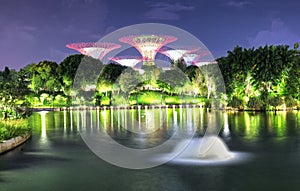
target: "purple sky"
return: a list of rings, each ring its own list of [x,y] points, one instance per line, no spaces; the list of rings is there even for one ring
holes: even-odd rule
[[[44,60],[51,60],[60,63],[66,56],[77,52],[64,47],[68,43],[90,41],[97,41],[104,35],[119,28],[129,25],[141,23],[152,22],[174,25],[191,33],[201,40],[211,51],[216,58],[225,55],[227,50],[232,50],[236,44],[245,47],[258,46],[268,44],[287,44],[291,46],[300,39],[300,26],[299,22],[300,14],[300,1],[292,0],[220,0],[154,0],[148,1],[134,0],[22,0],[1,1],[0,12],[0,55],[1,59],[0,70],[6,66],[17,69],[33,62],[38,62]]]

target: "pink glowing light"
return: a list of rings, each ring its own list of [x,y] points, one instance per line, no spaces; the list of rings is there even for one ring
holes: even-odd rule
[[[211,53],[209,51],[206,51],[202,52],[196,55],[198,56],[193,60],[191,64],[199,67],[210,64],[216,63],[217,62],[213,60],[209,57],[211,57]]]
[[[142,58],[134,57],[130,57],[126,56],[128,57],[114,57],[109,59],[120,64],[121,65],[129,67],[133,67],[138,63],[142,61]]]
[[[168,50],[166,49],[167,47],[165,49],[161,49],[159,52],[165,55],[171,59],[172,60],[179,60],[186,54],[190,54],[199,50],[201,48],[191,48],[193,49],[189,48],[190,49],[186,48],[170,49]]]
[[[185,54],[183,57],[184,60],[187,65],[191,65],[200,66],[205,65],[205,63],[211,63],[214,61],[210,59],[207,59],[207,55],[209,57],[211,57],[211,53],[208,51],[207,51],[199,52],[199,51],[194,53],[189,54]]]
[[[119,41],[125,43],[129,44],[136,48],[139,51],[143,58],[144,64],[146,64],[153,65],[154,63],[155,57],[160,48],[168,43],[176,41],[177,39],[176,37],[163,35],[140,35],[136,36],[129,36],[120,38]]]
[[[216,61],[200,61],[192,64],[198,67],[204,66],[205,65],[214,64],[218,64],[218,62]]]
[[[194,53],[190,54],[185,54],[183,57],[184,61],[186,64],[187,65],[192,65],[192,64],[195,59],[195,57],[196,59],[198,55]]]
[[[85,55],[90,56],[96,59],[102,60],[103,57],[108,53],[113,50],[121,47],[122,46],[114,43],[98,42],[82,42],[84,43],[79,43],[67,44],[66,47],[73,49]]]

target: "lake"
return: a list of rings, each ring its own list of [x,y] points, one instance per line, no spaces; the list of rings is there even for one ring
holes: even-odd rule
[[[300,190],[300,112],[295,111],[269,112],[264,113],[256,112],[218,112],[217,116],[221,116],[222,122],[216,124],[221,127],[219,135],[233,153],[245,153],[241,159],[234,162],[204,165],[168,163],[151,168],[138,170],[123,168],[111,164],[101,159],[90,150],[80,135],[83,129],[99,129],[111,137],[118,143],[127,147],[138,149],[152,148],[160,145],[172,137],[175,127],[180,127],[181,131],[192,135],[196,138],[203,136],[207,127],[215,122],[211,117],[216,115],[200,108],[150,109],[140,109],[128,110],[74,111],[49,112],[35,113],[30,117],[30,123],[33,128],[32,138],[22,146],[12,151],[0,156],[0,191],[27,190],[50,191],[71,190],[165,190],[239,190]],[[192,129],[189,124],[193,124]]]

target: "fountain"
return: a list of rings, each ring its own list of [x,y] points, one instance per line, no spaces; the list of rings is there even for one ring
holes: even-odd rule
[[[191,164],[196,165],[219,164],[231,162],[239,160],[238,158],[242,159],[245,154],[242,153],[232,152],[231,153],[227,146],[224,142],[218,135],[218,128],[214,129],[212,124],[219,125],[218,122],[217,115],[210,114],[210,116],[208,119],[208,127],[204,136],[200,138],[195,138],[182,140],[179,144],[177,144],[170,154],[178,153],[176,157],[170,163]],[[223,114],[224,120],[224,129],[229,136],[228,127],[228,121],[226,113]],[[188,126],[192,126],[191,121],[191,115],[188,114],[187,122]],[[201,111],[200,115],[200,119],[202,123],[203,114]],[[210,118],[215,115],[215,118]],[[193,117],[196,117],[194,113]],[[235,156],[239,155],[239,157]]]
[[[217,136],[206,136],[208,137],[200,138],[195,138],[191,140],[184,140],[176,146],[173,152],[177,152],[181,150],[182,150],[182,145],[187,145],[186,148],[173,160],[194,160],[213,161],[226,160],[232,158],[233,155],[232,155],[224,142]]]

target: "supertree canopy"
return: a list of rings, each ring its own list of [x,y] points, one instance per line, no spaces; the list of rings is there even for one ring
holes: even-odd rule
[[[189,54],[185,54],[183,57],[184,60],[187,65],[194,65],[200,67],[198,66],[206,65],[208,63],[212,63],[213,61],[213,59],[211,59],[211,53],[208,51],[203,51],[201,52],[197,51],[199,52]]]
[[[79,43],[67,44],[66,47],[76,50],[81,53],[85,55],[90,56],[96,59],[102,60],[103,57],[108,53],[113,50],[121,47],[122,46],[114,43],[98,42],[82,42],[84,43]]]
[[[190,53],[192,54],[187,54],[183,55],[183,58],[186,64],[188,65],[192,65],[193,61],[197,58],[198,55],[194,53]]]
[[[129,67],[133,67],[138,63],[142,61],[142,58],[134,57],[128,57],[122,56],[124,57],[114,57],[109,59],[120,64],[121,65]]]
[[[206,51],[204,52],[199,53],[195,59],[193,60],[192,65],[194,65],[198,67],[209,64],[214,62],[213,58],[212,60],[210,55],[212,54],[208,51]]]
[[[177,40],[177,38],[173,36],[159,35],[139,35],[137,36],[129,36],[120,38],[119,41],[129,44],[136,48],[140,53],[142,55],[143,59],[145,65],[154,65],[155,56],[161,47],[171,42],[173,42]]]
[[[171,59],[172,60],[178,60],[182,58],[186,54],[190,54],[194,52],[199,50],[201,48],[192,48],[186,49],[188,48],[182,49],[184,48],[172,49],[167,49],[167,47],[162,49],[159,52],[165,55]]]
[[[216,61],[200,61],[193,64],[194,65],[198,67],[204,66],[205,65],[214,64],[218,64],[218,62]]]

